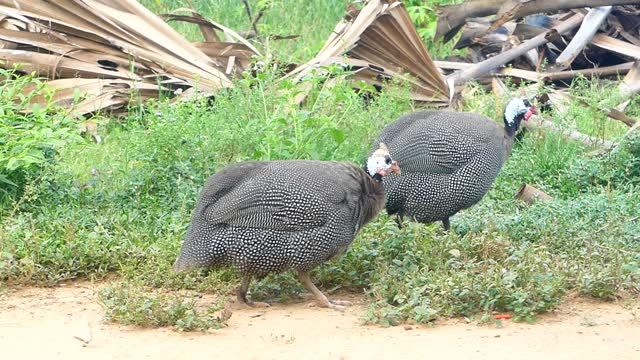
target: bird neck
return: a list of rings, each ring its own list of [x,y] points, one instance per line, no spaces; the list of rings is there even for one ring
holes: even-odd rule
[[[511,122],[507,121],[506,117],[503,116],[504,127],[506,135],[510,138],[514,138],[517,131],[519,127],[521,121],[521,117],[516,117],[513,122]]]
[[[383,176],[377,173],[370,177],[375,181],[373,182],[377,182],[376,183],[382,182],[383,178]]]

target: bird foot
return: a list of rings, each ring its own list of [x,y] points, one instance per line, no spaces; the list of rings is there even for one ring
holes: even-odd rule
[[[352,305],[352,303],[348,301],[344,300],[328,300],[328,298],[326,303],[322,302],[314,302],[307,305],[310,307],[316,307],[314,306],[324,307],[339,311],[345,311],[348,306]]]
[[[255,308],[268,308],[272,306],[268,303],[264,302],[258,302],[248,301],[243,304],[247,305],[248,307]]]
[[[329,302],[335,305],[350,306],[353,304],[349,301],[345,300],[329,300]]]

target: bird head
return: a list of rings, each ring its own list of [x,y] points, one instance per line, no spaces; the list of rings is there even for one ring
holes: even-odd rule
[[[519,127],[522,120],[528,121],[531,116],[538,113],[537,108],[526,99],[514,98],[510,100],[505,109],[504,115],[504,119],[505,127],[511,134],[515,134]]]
[[[379,147],[367,160],[366,168],[369,175],[373,177],[377,181],[381,181],[383,177],[388,175],[392,173],[400,174],[400,169],[398,166],[397,161],[394,161],[389,153],[388,149],[384,143],[380,143]]]

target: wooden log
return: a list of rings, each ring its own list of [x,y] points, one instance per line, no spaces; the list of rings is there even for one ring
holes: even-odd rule
[[[595,34],[600,26],[611,12],[613,6],[606,6],[604,7],[592,8],[583,20],[579,29],[573,38],[559,56],[556,60],[556,66],[560,69],[565,69],[569,67],[575,58],[579,55]]]
[[[550,201],[554,199],[547,194],[531,185],[523,183],[516,195],[515,198],[528,204],[531,205],[538,201]]]

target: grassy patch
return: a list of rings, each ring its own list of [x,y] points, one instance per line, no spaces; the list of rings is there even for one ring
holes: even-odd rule
[[[151,292],[142,290],[139,286],[130,286],[126,282],[115,286],[103,288],[98,295],[105,310],[105,316],[107,320],[129,325],[134,325],[144,327],[160,327],[171,326],[180,331],[205,331],[212,328],[219,329],[225,326],[230,314],[223,310],[223,301],[204,309],[197,309],[198,294],[191,294],[183,295],[179,294]],[[222,309],[220,316],[214,314]]]

